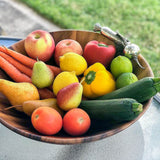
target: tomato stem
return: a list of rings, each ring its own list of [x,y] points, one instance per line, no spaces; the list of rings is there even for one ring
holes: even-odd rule
[[[39,117],[38,113],[36,116],[35,114],[35,119],[38,119]]]
[[[83,123],[84,120],[83,117],[80,117],[78,120],[78,121],[80,124]]]

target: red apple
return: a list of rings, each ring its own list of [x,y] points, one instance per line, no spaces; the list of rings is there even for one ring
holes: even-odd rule
[[[59,41],[56,46],[55,49],[55,53],[54,55],[55,61],[57,64],[58,66],[59,64],[59,57],[63,55],[68,52],[73,52],[78,54],[81,55],[83,54],[83,50],[80,44],[75,40],[69,39],[65,39],[60,41]]]
[[[55,43],[53,38],[49,32],[41,30],[36,30],[32,32],[26,37],[24,44],[25,49],[29,57],[34,58],[32,59],[37,59],[37,58],[42,61],[45,62],[49,60],[53,54],[55,47]]]

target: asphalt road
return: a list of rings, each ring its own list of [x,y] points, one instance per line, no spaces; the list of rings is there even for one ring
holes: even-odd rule
[[[34,30],[40,29],[48,31],[55,31],[60,30],[60,28],[44,18],[43,18],[35,12],[33,10],[17,0],[0,0],[0,34],[4,36],[15,37],[22,38],[26,36],[31,32]]]

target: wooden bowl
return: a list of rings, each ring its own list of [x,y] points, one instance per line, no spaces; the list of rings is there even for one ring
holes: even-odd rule
[[[131,125],[135,122],[143,115],[150,105],[152,98],[145,103],[143,112],[135,119],[131,121],[113,125],[98,124],[95,122],[92,123],[92,126],[88,132],[84,135],[77,137],[73,137],[66,134],[63,130],[58,133],[58,134],[51,136],[46,136],[42,135],[39,133],[32,127],[31,122],[29,117],[28,117],[24,114],[12,109],[4,111],[4,107],[6,107],[10,106],[10,105],[7,99],[1,93],[0,96],[0,121],[3,125],[7,127],[13,131],[19,134],[32,139],[45,142],[57,144],[74,144],[94,141],[102,139],[113,135],[125,129]],[[60,40],[65,39],[73,39],[77,41],[81,44],[83,48],[88,41],[92,40],[96,40],[106,42],[106,43],[116,45],[111,41],[105,37],[98,33],[93,32],[89,31],[67,30],[62,31],[52,32],[51,31],[51,35],[54,37],[56,45]],[[145,69],[141,69],[133,60],[134,72],[140,80],[142,77],[153,77],[153,73],[149,65],[142,55],[139,55],[139,60],[141,64],[145,67]],[[24,45],[24,40],[22,40],[18,42],[11,46],[12,49],[24,54],[25,54]],[[0,71],[0,78],[7,78],[6,74],[1,70]]]

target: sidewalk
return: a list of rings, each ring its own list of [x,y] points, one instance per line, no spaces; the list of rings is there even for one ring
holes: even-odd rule
[[[55,31],[60,30],[60,28],[44,18],[43,18],[35,12],[33,10],[17,0],[0,0],[0,34],[3,36],[15,37],[22,38],[26,37],[29,33],[35,30],[40,29],[48,31]]]

